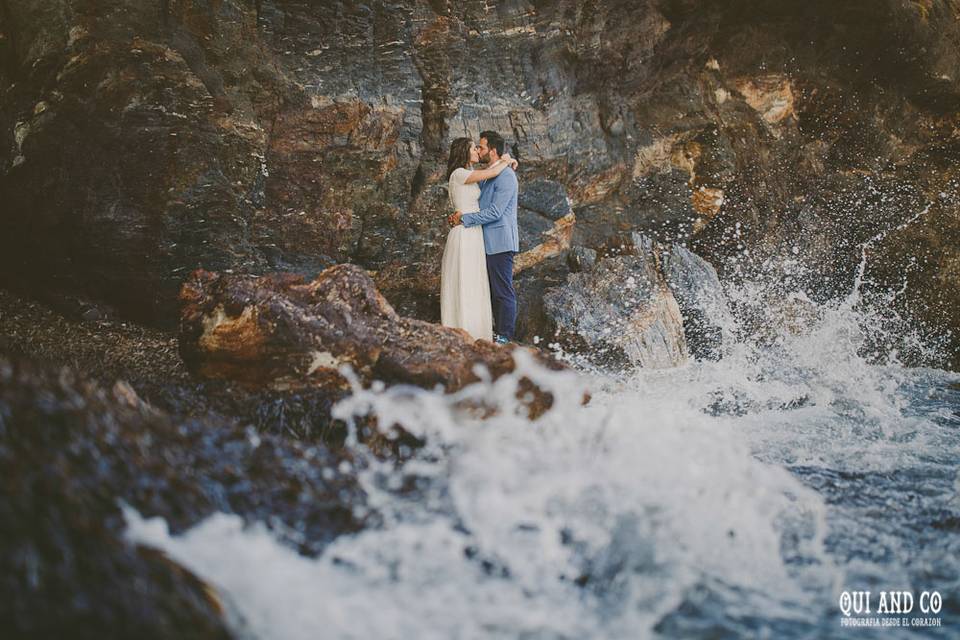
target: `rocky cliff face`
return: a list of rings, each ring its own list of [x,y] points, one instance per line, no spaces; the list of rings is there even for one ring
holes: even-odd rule
[[[165,0],[161,1],[1,0],[0,5],[0,239],[4,280],[41,291],[67,291],[104,299],[127,314],[161,324],[176,319],[179,284],[196,267],[223,272],[296,271],[311,276],[334,262],[354,262],[375,273],[378,284],[400,312],[436,320],[439,258],[445,233],[446,193],[441,179],[447,144],[454,137],[497,128],[515,143],[523,164],[525,246],[533,247],[573,203],[572,245],[599,248],[635,230],[665,241],[683,240],[717,264],[721,277],[767,275],[822,299],[849,291],[863,262],[866,295],[901,290],[892,303],[927,323],[932,333],[960,327],[960,175],[960,5],[954,0],[811,2],[652,0],[644,2],[426,1]],[[538,265],[520,283],[531,291],[566,277],[568,260],[554,259]]]

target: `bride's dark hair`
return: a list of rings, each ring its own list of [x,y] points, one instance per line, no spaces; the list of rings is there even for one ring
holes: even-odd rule
[[[471,138],[462,137],[456,139],[451,143],[446,174],[446,180],[449,181],[450,177],[455,170],[459,168],[465,168],[470,162],[470,151],[473,143]]]

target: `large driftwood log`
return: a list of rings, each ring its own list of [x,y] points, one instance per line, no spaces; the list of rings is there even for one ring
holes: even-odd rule
[[[515,369],[513,350],[526,348],[513,345],[502,347],[484,340],[474,341],[465,331],[400,316],[376,289],[370,277],[361,268],[343,263],[325,270],[310,282],[294,274],[275,274],[260,276],[217,274],[197,269],[181,290],[180,348],[183,359],[194,374],[278,388],[308,386],[342,389],[349,385],[340,368],[348,364],[362,382],[407,383],[430,389],[438,385],[449,393],[479,379],[475,365],[483,365],[494,379]],[[530,414],[538,415],[552,404],[552,397],[525,380],[519,392],[534,391]],[[553,370],[562,369],[563,365],[533,350],[534,357]]]

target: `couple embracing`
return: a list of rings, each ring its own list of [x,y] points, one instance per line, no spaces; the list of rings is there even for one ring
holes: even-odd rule
[[[513,338],[517,312],[516,297],[512,280],[514,255],[520,250],[517,217],[518,180],[515,171],[517,162],[505,153],[505,140],[494,131],[483,131],[476,146],[470,138],[458,138],[451,144],[447,173],[449,198],[455,212],[447,218],[452,228],[446,241],[441,270],[441,319],[443,325],[465,329],[476,339],[485,339],[504,344]],[[475,163],[486,163],[486,168],[473,168]]]

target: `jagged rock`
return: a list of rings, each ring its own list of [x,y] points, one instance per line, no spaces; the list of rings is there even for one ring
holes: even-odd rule
[[[518,198],[518,206],[538,214],[552,221],[556,221],[572,212],[572,204],[563,185],[553,180],[541,179],[535,179],[521,185],[521,189]]]
[[[659,270],[654,253],[649,251],[640,255],[627,255],[604,258],[588,271],[569,274],[565,285],[549,290],[544,297],[545,312],[555,327],[555,335],[568,349],[585,354],[590,360],[602,366],[618,368],[636,367],[661,368],[682,364],[688,357],[681,313],[676,301]]]
[[[730,310],[716,271],[710,263],[679,244],[666,245],[656,242],[643,234],[633,233],[616,250],[645,260],[645,278],[665,282],[675,299],[682,318],[683,334],[688,352],[698,358],[716,359],[720,356],[724,327],[729,328],[736,324]],[[598,263],[597,251],[584,247],[574,247],[566,253],[566,268],[569,273],[589,273]],[[538,319],[537,329],[542,337],[557,331],[556,322],[549,319],[542,308],[535,308],[528,314]],[[536,304],[535,300],[527,295],[525,302]],[[539,298],[545,295],[545,287],[538,290]],[[547,287],[555,287],[557,283],[551,283]],[[538,277],[545,278],[546,274],[540,273]],[[525,324],[533,326],[533,321]]]
[[[660,251],[663,274],[678,303],[684,322],[684,331],[691,354],[698,358],[716,359],[720,356],[724,328],[730,329],[735,324],[715,268],[711,264],[679,244],[673,244]]]
[[[310,555],[318,553],[337,535],[363,528],[365,496],[351,475],[345,475],[339,459],[320,447],[308,447],[220,420],[175,420],[142,401],[128,384],[118,383],[109,391],[68,370],[36,365],[26,360],[0,357],[0,460],[4,489],[0,498],[0,591],[0,619],[7,637],[158,638],[229,638],[215,591],[156,551],[127,543],[121,501],[148,517],[162,516],[177,534],[215,512],[225,512],[278,527],[277,534]]]
[[[748,105],[759,113],[765,122],[771,125],[776,125],[788,118],[796,116],[794,89],[789,78],[775,73],[753,78],[745,78],[736,82],[737,90],[742,94]]]
[[[551,229],[542,235],[542,242],[536,246],[515,256],[513,271],[515,275],[547,259],[561,254],[569,248],[576,222],[574,213],[570,213],[555,222]]]
[[[568,224],[572,225],[575,220],[570,200],[563,185],[551,180],[535,179],[528,183],[521,183],[518,199],[518,221],[520,233],[520,252],[526,252],[548,242],[559,233],[565,232]]]
[[[361,381],[411,384],[427,388],[439,386],[450,393],[480,379],[475,368],[482,364],[494,378],[514,370],[513,345],[505,348],[484,340],[474,340],[464,331],[400,316],[377,290],[371,278],[355,265],[340,265],[327,269],[310,282],[290,273],[260,277],[223,275],[198,270],[184,286],[180,297],[183,303],[180,339],[182,356],[190,369],[201,376],[241,381],[251,386],[291,389],[316,387],[337,390],[349,385],[340,368],[348,364]],[[528,404],[532,415],[537,416],[552,405],[551,395],[533,388],[535,398]],[[560,369],[562,365],[533,351],[532,355],[549,368]],[[519,393],[531,390],[528,380]]]
[[[547,218],[539,214],[526,209],[520,208],[518,212],[519,246],[520,253],[531,250],[541,242],[545,234],[553,228],[553,222]]]

